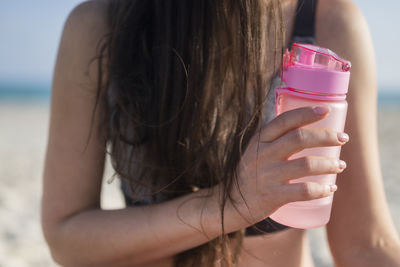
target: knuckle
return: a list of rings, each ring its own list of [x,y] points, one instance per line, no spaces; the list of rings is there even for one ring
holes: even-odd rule
[[[324,140],[328,140],[330,141],[332,136],[331,135],[331,131],[328,129],[323,129],[320,131],[322,139]]]
[[[325,129],[324,132],[324,139],[327,140],[328,143],[332,143],[336,144],[337,142],[337,135],[333,130],[329,129]]]
[[[301,143],[305,142],[306,138],[306,135],[304,130],[299,128],[300,129],[296,129],[292,131],[293,138],[294,138],[296,142]]]
[[[312,185],[307,183],[304,183],[300,188],[300,194],[302,198],[307,199],[311,198],[314,194],[315,191]]]
[[[309,173],[313,171],[315,167],[315,164],[314,160],[310,157],[304,157],[302,160],[301,164],[304,169],[307,173]]]
[[[322,174],[337,173],[338,169],[338,164],[336,160],[328,158],[318,160],[320,161],[320,169],[318,173]]]

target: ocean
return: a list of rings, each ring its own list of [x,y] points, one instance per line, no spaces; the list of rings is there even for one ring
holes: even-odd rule
[[[22,82],[18,83],[6,82],[0,82],[0,102],[40,102],[45,103],[50,101],[51,95],[51,82],[43,83],[34,83]],[[378,108],[387,108],[400,107],[400,88],[392,89],[394,88],[379,88],[378,93]]]
[[[2,102],[6,101],[7,102],[20,102],[31,101],[38,102],[36,101],[45,102],[49,102],[51,95],[51,87],[50,82],[46,83],[40,83],[18,82],[13,83],[11,82],[0,82],[0,101]]]

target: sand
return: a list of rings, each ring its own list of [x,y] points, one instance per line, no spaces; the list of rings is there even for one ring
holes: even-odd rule
[[[49,117],[48,102],[27,102],[14,103],[10,102],[0,102],[0,267],[38,267],[57,266],[52,260],[50,254],[42,236],[40,224],[40,209],[41,183]],[[389,108],[381,109],[379,115],[380,150],[385,187],[391,212],[398,230],[400,232],[400,166],[397,162],[400,157],[400,124],[397,122],[400,116],[400,107],[393,106]],[[318,229],[309,232],[313,254],[317,267],[323,267],[332,266],[331,259],[325,242],[323,229]],[[122,207],[122,199],[117,189],[118,185],[117,178],[111,185],[104,183],[102,195],[102,207],[109,209]],[[112,172],[108,164],[106,168],[105,177],[110,177]]]

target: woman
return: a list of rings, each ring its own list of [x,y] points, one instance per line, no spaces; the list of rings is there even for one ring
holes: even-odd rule
[[[331,195],[336,188],[313,183],[287,184],[289,179],[324,173],[341,173],[346,165],[333,159],[312,157],[289,161],[288,156],[307,147],[344,145],[348,140],[347,134],[328,130],[303,130],[301,126],[320,120],[329,114],[329,109],[322,107],[308,107],[285,113],[271,120],[269,98],[280,62],[282,48],[288,47],[296,28],[296,7],[305,4],[296,0],[246,1],[113,1],[99,0],[86,2],[74,9],[65,25],[54,74],[50,129],[44,176],[42,223],[44,233],[55,261],[64,266],[313,266],[304,230],[286,229],[267,218],[277,208],[288,202],[313,199]],[[385,202],[379,165],[376,130],[376,84],[373,51],[368,29],[362,16],[353,3],[345,0],[320,0],[315,8],[315,40],[317,44],[331,49],[352,62],[352,76],[348,97],[349,107],[346,131],[353,139],[342,148],[342,157],[349,167],[339,177],[330,223],[326,227],[330,246],[336,266],[400,266],[399,241]],[[116,173],[132,190],[124,193],[133,206],[108,212],[100,209],[100,191],[107,143],[111,146],[110,152]],[[257,223],[261,227],[247,228]]]

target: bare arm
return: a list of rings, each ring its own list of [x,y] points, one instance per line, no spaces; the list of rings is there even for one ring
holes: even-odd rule
[[[329,243],[337,266],[398,266],[400,262],[400,246],[398,236],[394,227],[385,198],[379,161],[379,155],[377,137],[377,93],[375,57],[368,27],[359,9],[351,2],[347,0],[321,0],[318,8],[317,27],[317,42],[321,45],[331,49],[352,62],[351,78],[348,96],[349,107],[345,130],[350,136],[350,141],[342,150],[341,158],[349,164],[346,171],[338,176],[338,190],[335,195],[331,220],[327,227]]]
[[[201,195],[206,195],[204,191],[169,202],[144,208],[134,208],[112,211],[100,210],[99,199],[104,165],[105,147],[104,138],[96,135],[100,111],[96,114],[92,137],[86,150],[84,151],[89,130],[91,113],[94,106],[97,75],[96,63],[89,66],[89,61],[96,56],[96,49],[98,42],[107,29],[105,21],[105,7],[100,3],[90,2],[77,7],[72,13],[66,23],[60,47],[55,70],[52,95],[50,132],[45,166],[43,196],[43,228],[54,257],[59,263],[69,266],[125,266],[153,260],[172,255],[208,241],[207,237],[193,228],[200,229],[200,221],[199,214],[204,205],[204,198],[195,198]],[[220,232],[218,220],[219,216],[218,202],[209,197],[210,201],[203,213],[204,219],[214,221],[206,230],[210,238],[215,238]],[[177,216],[178,207],[180,218]],[[99,106],[99,111],[104,107]]]
[[[135,266],[173,256],[180,252],[205,243],[221,234],[221,227],[219,201],[219,186],[215,186],[212,191],[202,190],[161,204],[107,211],[100,209],[100,190],[104,165],[105,137],[97,135],[97,127],[104,107],[100,105],[94,121],[92,136],[86,150],[84,150],[89,132],[91,113],[94,106],[97,76],[96,64],[92,64],[88,70],[89,63],[96,55],[96,48],[100,39],[107,32],[106,7],[102,1],[91,1],[78,6],[69,17],[65,26],[55,69],[52,96],[50,127],[44,174],[42,209],[42,227],[54,259],[63,266]],[[243,157],[239,175],[242,192],[247,201],[246,207],[236,191],[232,193],[237,200],[237,207],[241,215],[228,203],[225,212],[225,231],[229,233],[245,227],[270,215],[278,207],[290,201],[313,199],[331,194],[331,188],[312,183],[287,185],[286,181],[301,176],[342,172],[335,160],[319,158],[310,158],[287,161],[288,156],[299,150],[309,147],[331,145],[342,145],[335,132],[311,130],[295,130],[303,125],[322,119],[328,113],[322,109],[303,108],[295,111],[280,115],[261,131],[261,141],[269,141],[257,147],[259,138],[253,138]],[[258,159],[263,159],[262,164],[256,164]],[[257,171],[254,166],[262,166]]]

